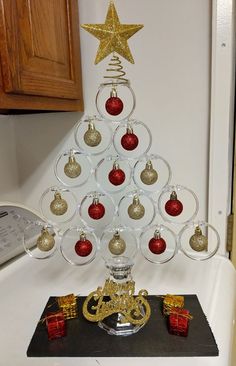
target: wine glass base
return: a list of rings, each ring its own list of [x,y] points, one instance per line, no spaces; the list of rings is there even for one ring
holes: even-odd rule
[[[109,316],[102,321],[99,322],[98,325],[101,329],[105,330],[109,335],[122,336],[129,336],[138,332],[145,324],[139,325],[135,325],[129,322],[125,321],[125,318],[123,314],[119,313],[116,313]]]

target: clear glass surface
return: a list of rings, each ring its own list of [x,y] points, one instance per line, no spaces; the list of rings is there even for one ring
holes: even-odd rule
[[[106,263],[108,267],[116,262],[116,266],[121,263],[123,257],[129,258],[130,262],[134,258],[136,254],[138,249],[137,244],[137,240],[135,236],[130,229],[119,226],[105,230],[101,237],[100,242],[100,248],[101,254]],[[117,238],[116,234],[120,235],[120,239],[124,241],[125,244],[120,251],[120,254],[113,254],[109,248],[112,248],[113,240]]]
[[[110,335],[121,336],[129,336],[134,334],[138,332],[145,324],[141,325],[137,325],[131,324],[132,323],[126,321],[124,316],[120,313],[115,313],[101,321],[98,324],[99,327],[104,330]],[[144,309],[143,312],[144,314]]]
[[[191,222],[185,225],[179,234],[178,239],[179,245],[184,254],[189,258],[200,261],[208,259],[215,255],[219,248],[220,242],[220,238],[218,233],[216,229],[210,224],[204,221],[199,221],[195,222]],[[190,239],[195,233],[197,226],[201,229],[202,233],[207,239],[207,244],[205,249],[200,251],[194,250],[190,245]]]
[[[99,117],[93,116],[87,116],[80,121],[77,125],[75,129],[75,140],[78,147],[80,151],[88,155],[97,155],[101,154],[107,150],[110,146],[112,142],[112,130],[108,121]],[[87,145],[84,138],[85,134],[88,130],[90,122],[92,122],[97,130],[101,135],[101,139],[100,143],[96,146],[91,146]]]
[[[167,161],[158,155],[152,154],[150,155],[146,155],[142,158],[137,161],[134,167],[133,174],[133,178],[136,185],[142,190],[148,193],[160,192],[170,181],[171,177],[171,169]],[[148,162],[151,162],[153,168],[157,174],[157,178],[156,182],[148,184],[146,182],[149,176],[144,174],[152,169],[148,170],[147,165]]]
[[[198,212],[199,208],[199,204],[198,199],[194,192],[188,188],[180,185],[170,185],[165,187],[159,197],[158,202],[158,206],[159,212],[162,217],[164,221],[177,224],[184,224],[194,219]],[[177,216],[171,216],[166,212],[165,207],[166,203],[170,200],[170,196],[172,192],[176,192],[177,198],[183,205],[183,209],[181,213]]]
[[[86,195],[81,202],[80,208],[79,210],[81,218],[85,225],[90,228],[96,230],[102,230],[106,227],[111,224],[116,214],[116,207],[111,196],[100,191],[94,191],[86,194]],[[103,217],[99,219],[95,219],[91,218],[88,212],[88,210],[91,204],[93,204],[93,200],[95,199],[98,198],[100,203],[104,206],[105,210],[104,216]]]
[[[119,125],[116,129],[113,136],[113,143],[116,150],[118,154],[129,159],[136,159],[142,156],[148,152],[151,146],[152,141],[152,137],[151,133],[149,129],[143,122],[135,120],[129,120],[128,122],[124,122]],[[121,141],[123,136],[127,134],[127,128],[132,128],[133,132],[138,138],[138,143],[137,147],[133,150],[127,150],[122,146]]]
[[[54,170],[56,178],[64,185],[70,187],[78,187],[83,185],[87,182],[90,177],[92,173],[92,166],[90,158],[84,154],[77,150],[73,148],[69,150],[62,153],[57,159],[55,163]],[[70,157],[74,157],[76,161],[79,165],[81,169],[80,174],[76,177],[69,177],[65,172],[65,168],[69,161]]]
[[[46,223],[44,222],[36,221],[25,227],[23,235],[23,245],[26,252],[30,257],[41,260],[46,259],[53,256],[56,252],[59,240],[59,237],[55,229],[52,225]],[[52,235],[53,238],[55,242],[53,246],[50,250],[40,250],[40,248],[37,241],[42,234],[42,229],[46,229],[50,235]]]
[[[169,261],[174,257],[177,252],[177,239],[175,233],[170,229],[166,226],[162,225],[153,225],[147,228],[140,236],[140,249],[143,256],[150,262],[157,264],[161,264],[165,263]],[[166,248],[164,252],[159,254],[155,254],[150,250],[149,245],[150,241],[155,237],[155,233],[157,230],[160,234],[161,238],[166,242]]]
[[[127,321],[122,313],[114,313],[98,323],[99,327],[106,331],[109,335],[124,336],[128,336],[136,333],[146,324],[139,325],[135,325]],[[125,256],[120,256],[118,257],[114,257],[107,261],[106,265],[110,272],[110,280],[111,280],[119,284],[122,284],[132,280],[131,271],[133,265],[133,261],[129,258]],[[140,310],[143,315],[145,314],[145,310],[141,304]],[[117,295],[122,295],[122,293],[118,293]]]
[[[99,88],[96,97],[96,107],[99,114],[103,118],[115,122],[119,122],[130,117],[135,109],[136,101],[134,92],[130,85],[129,81],[112,80],[105,83],[102,83]],[[108,113],[105,106],[108,99],[110,98],[113,88],[115,88],[118,98],[120,98],[123,103],[123,108],[122,112],[117,115],[112,115]]]
[[[48,188],[42,195],[39,203],[42,214],[46,219],[48,222],[56,224],[60,224],[68,222],[73,218],[76,213],[77,209],[77,200],[74,194],[67,188],[63,188],[55,186]],[[52,202],[55,200],[55,196],[56,192],[60,194],[62,199],[66,201],[68,207],[65,213],[60,215],[55,215],[52,211],[50,207]]]
[[[145,194],[141,191],[137,190],[137,191],[128,192],[124,197],[122,197],[119,203],[118,208],[118,212],[120,221],[123,226],[127,228],[131,228],[135,230],[143,229],[146,227],[151,224],[155,216],[155,207],[154,202],[149,196]],[[143,217],[139,219],[135,219],[131,218],[128,212],[129,207],[132,205],[136,196],[138,196],[140,203],[144,208],[145,211]]]
[[[76,265],[78,266],[85,265],[93,261],[96,255],[97,249],[97,238],[93,231],[89,230],[84,227],[71,227],[63,234],[60,246],[60,250],[62,254],[66,261],[72,265]],[[83,256],[78,255],[75,249],[75,246],[81,238],[81,234],[85,234],[86,238],[92,245],[92,250],[89,255]]]
[[[100,161],[97,166],[95,171],[95,175],[96,181],[100,189],[106,192],[111,193],[116,193],[121,191],[125,189],[130,183],[131,178],[132,174],[132,170],[128,161],[116,155],[117,156],[108,156]],[[109,179],[109,173],[113,170],[113,166],[116,162],[119,166],[119,170],[120,168],[125,174],[125,179],[123,183],[118,185],[113,185]]]
[[[131,281],[132,279],[131,271],[134,264],[133,259],[124,255],[122,256],[115,256],[108,258],[108,256],[106,262],[106,266],[109,270],[110,274],[110,280],[111,280],[118,283],[126,283],[127,281]]]

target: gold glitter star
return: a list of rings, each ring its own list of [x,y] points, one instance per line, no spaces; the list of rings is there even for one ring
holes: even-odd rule
[[[132,63],[134,63],[134,60],[130,51],[127,40],[144,26],[140,24],[121,24],[113,1],[111,1],[108,10],[105,22],[104,24],[84,24],[80,26],[84,29],[93,35],[100,40],[100,44],[96,55],[95,64],[97,64],[110,54],[113,52],[116,52]]]

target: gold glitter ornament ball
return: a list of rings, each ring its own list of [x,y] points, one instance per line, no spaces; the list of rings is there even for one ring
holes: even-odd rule
[[[189,241],[190,247],[195,251],[200,252],[206,250],[208,245],[208,241],[207,237],[202,234],[202,231],[198,225],[195,230],[195,231],[194,235],[192,235]]]
[[[66,200],[62,199],[61,194],[58,192],[57,191],[54,195],[54,199],[51,203],[50,205],[50,209],[53,214],[57,216],[60,216],[66,213],[68,208],[68,204],[67,204]]]
[[[88,130],[85,132],[84,137],[84,141],[86,144],[87,145],[91,147],[95,147],[99,145],[101,143],[102,137],[99,131],[97,131],[94,124],[90,122],[88,126]]]
[[[113,237],[110,241],[108,246],[110,251],[113,255],[120,255],[124,253],[126,249],[126,245],[125,241],[121,238],[119,233],[117,231],[113,236]]]
[[[41,251],[47,252],[51,250],[54,246],[55,245],[55,241],[53,235],[49,233],[47,229],[43,228],[40,235],[37,240],[37,248]]]
[[[147,185],[151,185],[155,183],[158,179],[158,175],[157,171],[153,168],[152,162],[149,160],[146,164],[146,165],[145,169],[141,172],[140,177],[141,181],[145,184]]]
[[[64,171],[65,175],[69,177],[70,178],[77,178],[81,173],[81,167],[79,163],[76,160],[74,156],[69,156],[68,162],[66,163],[64,167]]]
[[[143,205],[141,204],[138,196],[134,196],[132,204],[128,207],[128,214],[131,219],[137,220],[142,219],[145,213],[145,209]]]

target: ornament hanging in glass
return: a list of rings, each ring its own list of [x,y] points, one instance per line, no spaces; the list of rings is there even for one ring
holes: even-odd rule
[[[86,238],[86,234],[82,232],[80,235],[80,239],[76,242],[75,247],[75,251],[78,256],[82,257],[86,257],[92,252],[93,246],[91,242],[91,241]]]
[[[54,200],[51,202],[50,207],[51,212],[55,215],[58,216],[64,215],[67,211],[68,209],[68,205],[66,201],[62,198],[60,193],[59,192],[55,192],[54,196]]]
[[[195,251],[200,252],[206,250],[208,245],[208,241],[206,236],[202,234],[202,231],[200,227],[198,225],[195,229],[195,231],[194,235],[192,235],[189,241],[190,247]]]
[[[50,251],[54,246],[55,244],[54,235],[49,233],[49,232],[46,227],[41,230],[41,233],[37,240],[36,245],[37,243],[37,248],[41,251],[46,252]]]
[[[114,161],[113,168],[110,172],[109,171],[108,178],[110,182],[110,183],[116,186],[118,186],[124,183],[126,176],[125,177],[125,173],[122,169],[121,170],[119,165],[116,161],[115,163]]]
[[[166,248],[166,243],[164,239],[161,236],[160,232],[157,230],[155,230],[153,238],[151,238],[148,245],[149,245],[149,250],[154,254],[160,255],[161,254],[165,252]]]
[[[95,147],[99,145],[101,143],[102,137],[100,133],[96,128],[93,122],[89,122],[88,125],[88,130],[85,132],[84,137],[84,142],[90,147]]]
[[[117,96],[117,91],[115,87],[113,87],[110,93],[110,98],[108,99],[107,100],[105,104],[105,108],[108,114],[115,116],[119,115],[123,110],[123,103],[121,99]]]
[[[165,211],[166,211],[168,215],[173,216],[177,216],[181,214],[183,210],[183,206],[182,202],[178,200],[177,195],[178,194],[174,191],[173,191],[170,196],[170,199],[166,202],[165,207]]]
[[[100,203],[98,198],[96,196],[93,200],[92,204],[89,206],[88,210],[88,214],[92,219],[97,220],[101,219],[105,214],[105,209],[104,205]]]
[[[145,184],[147,185],[151,185],[155,183],[158,179],[158,174],[156,170],[153,167],[151,160],[148,160],[146,164],[145,169],[141,172],[140,177],[141,181]]]
[[[144,214],[145,214],[145,210],[144,206],[140,203],[140,200],[138,196],[136,194],[133,198],[133,202],[132,203],[128,208],[128,214],[131,219],[138,220],[142,218],[143,218]]]
[[[118,231],[113,235],[113,238],[109,241],[109,245],[108,245],[110,252],[114,255],[120,255],[124,253],[126,249],[126,244],[124,240],[121,237]]]
[[[65,165],[64,167],[64,171],[65,175],[69,177],[70,178],[77,178],[81,173],[81,168],[80,164],[76,161],[74,154],[71,154],[68,159],[68,161]]]
[[[131,126],[128,126],[126,130],[126,133],[122,136],[121,140],[121,144],[124,149],[128,151],[130,151],[135,150],[139,143],[139,140],[136,134],[135,135]]]

